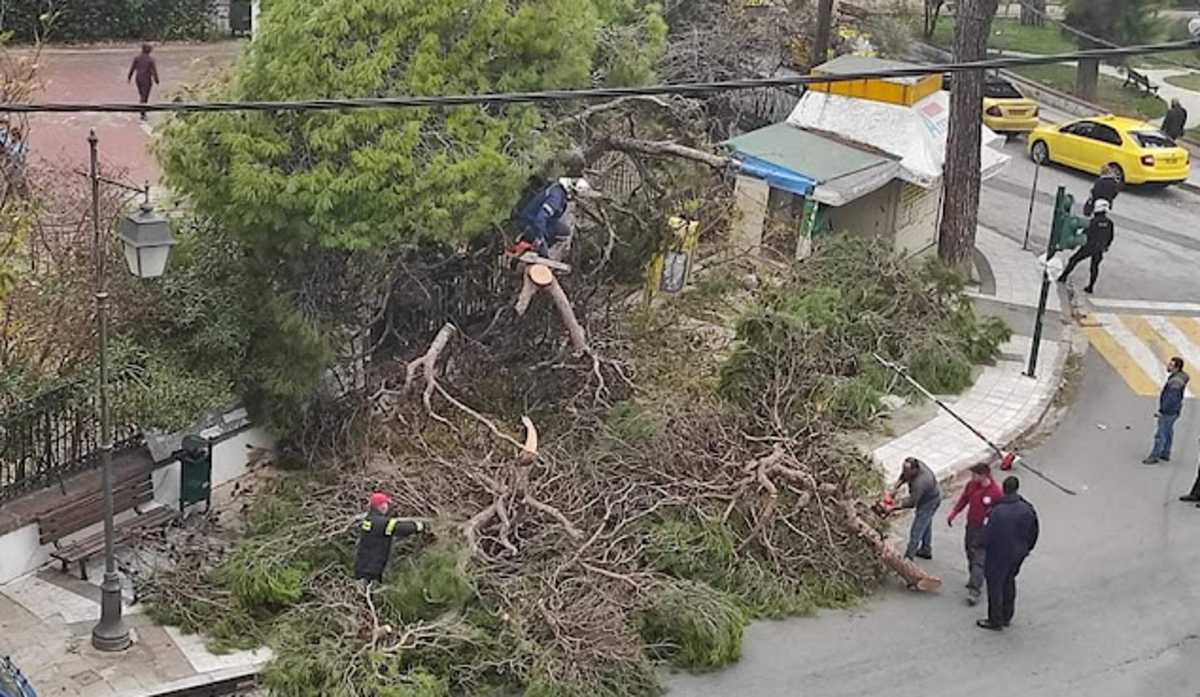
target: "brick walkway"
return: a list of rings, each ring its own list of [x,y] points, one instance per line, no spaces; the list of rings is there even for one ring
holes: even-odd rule
[[[200,637],[183,635],[175,629],[157,626],[144,614],[142,605],[127,606],[125,615],[135,640],[132,648],[120,653],[99,653],[90,645],[90,633],[99,615],[99,587],[49,568],[0,587],[0,654],[9,655],[38,691],[39,697],[75,696],[84,697],[147,697],[166,691],[257,673],[270,656],[266,649],[217,655],[208,651]],[[101,573],[89,573],[90,578],[100,579]]]
[[[31,159],[85,171],[89,161],[87,139],[89,129],[95,128],[99,137],[102,168],[138,186],[146,181],[157,184],[160,176],[156,163],[147,148],[152,139],[150,129],[134,114],[38,114],[29,116]],[[45,49],[40,59],[43,88],[34,98],[40,102],[137,102],[137,89],[125,81],[131,60],[138,51],[138,44],[125,46],[70,49]],[[241,47],[238,41],[204,44],[165,44],[154,49],[162,84],[154,90],[152,100],[169,100],[182,86],[198,79],[215,69],[232,63]]]

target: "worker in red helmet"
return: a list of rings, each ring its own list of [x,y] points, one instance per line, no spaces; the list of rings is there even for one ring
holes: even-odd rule
[[[976,605],[980,599],[985,579],[985,524],[992,507],[1003,495],[1000,485],[993,478],[988,463],[979,463],[970,468],[971,477],[947,519],[948,526],[952,526],[955,519],[964,508],[967,510],[967,523],[965,533],[964,544],[968,565],[969,579],[967,585],[968,594],[967,603],[972,606]]]
[[[389,560],[393,540],[397,537],[406,537],[413,534],[429,532],[428,524],[422,521],[389,517],[391,499],[386,493],[376,492],[370,495],[368,513],[361,522],[354,569],[355,579],[370,582],[381,583],[386,566]]]

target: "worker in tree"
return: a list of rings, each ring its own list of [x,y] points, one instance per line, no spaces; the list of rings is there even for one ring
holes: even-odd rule
[[[1057,280],[1063,284],[1078,264],[1086,259],[1090,259],[1090,276],[1089,283],[1084,290],[1090,294],[1094,292],[1095,284],[1098,278],[1100,265],[1104,255],[1110,248],[1114,238],[1113,222],[1108,218],[1109,202],[1102,199],[1096,202],[1092,219],[1086,231],[1086,242],[1069,260],[1065,268]]]
[[[361,522],[354,569],[355,579],[370,582],[380,583],[389,559],[393,540],[397,537],[405,537],[413,534],[429,532],[428,524],[422,521],[388,517],[391,500],[387,493],[375,492],[369,497],[369,511]]]
[[[527,199],[518,210],[517,223],[522,229],[521,237],[511,251],[515,257],[532,250],[541,257],[560,261],[573,235],[573,228],[567,216],[570,203],[579,197],[593,195],[594,191],[586,179],[579,177],[563,177],[545,187]]]
[[[904,461],[899,479],[889,492],[893,498],[902,486],[907,485],[909,495],[898,504],[897,509],[915,509],[905,556],[910,561],[914,556],[924,559],[932,559],[932,527],[934,515],[941,502],[941,490],[936,477],[931,469],[915,457],[908,457]]]

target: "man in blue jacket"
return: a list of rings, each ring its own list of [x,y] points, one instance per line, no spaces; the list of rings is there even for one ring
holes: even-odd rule
[[[593,191],[586,179],[565,177],[549,185],[523,205],[517,214],[517,221],[522,229],[521,237],[513,251],[517,256],[531,249],[542,257],[553,259],[551,251],[556,245],[567,242],[573,234],[572,228],[564,218],[570,203],[578,197],[591,195]]]
[[[1184,363],[1181,357],[1172,357],[1167,366],[1168,378],[1160,393],[1159,406],[1156,416],[1158,422],[1151,453],[1142,463],[1146,464],[1155,464],[1161,461],[1169,461],[1173,438],[1173,427],[1180,415],[1189,377],[1184,371]]]
[[[977,626],[990,630],[1000,630],[1010,625],[1014,614],[1016,593],[1016,578],[1026,557],[1033,551],[1039,537],[1039,524],[1036,512],[1032,505],[1018,494],[1019,480],[1013,475],[1004,480],[1002,488],[1004,494],[992,508],[985,527],[985,575],[988,599],[988,618],[977,622]]]

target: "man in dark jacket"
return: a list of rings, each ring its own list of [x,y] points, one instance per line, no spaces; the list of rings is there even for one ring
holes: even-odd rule
[[[1156,416],[1158,422],[1151,453],[1142,463],[1147,464],[1155,464],[1161,461],[1169,461],[1173,438],[1174,424],[1180,415],[1189,379],[1188,375],[1184,370],[1183,358],[1173,356],[1167,364],[1168,377],[1160,393],[1159,407]]]
[[[388,517],[391,500],[385,493],[375,492],[370,496],[368,515],[361,521],[354,568],[355,579],[380,583],[389,560],[393,540],[397,537],[404,537],[414,534],[428,531],[427,524],[419,521]]]
[[[915,509],[905,556],[910,561],[914,556],[926,559],[932,559],[931,541],[934,515],[941,502],[941,493],[938,481],[932,470],[917,458],[909,457],[904,462],[899,479],[892,489],[893,496],[903,484],[908,486],[908,496],[899,503],[898,509]]]
[[[562,178],[545,188],[521,207],[517,214],[517,221],[522,229],[522,236],[513,251],[516,256],[531,249],[542,257],[561,261],[561,251],[572,237],[573,229],[567,217],[569,204],[578,197],[593,195],[593,190],[585,178]]]
[[[967,508],[967,523],[965,533],[964,545],[968,563],[969,580],[966,586],[968,590],[968,604],[974,606],[979,600],[985,579],[985,561],[986,557],[984,528],[986,520],[993,506],[1002,496],[1001,488],[992,476],[988,463],[980,463],[970,468],[972,476],[950,514],[947,521],[948,526],[952,526],[955,518],[963,509]]]
[[[1088,294],[1093,293],[1103,256],[1111,246],[1114,236],[1114,227],[1108,216],[1110,204],[1102,199],[1095,202],[1093,218],[1086,231],[1087,240],[1084,244],[1069,260],[1067,265],[1059,277],[1058,282],[1062,283],[1066,281],[1077,265],[1085,259],[1091,259],[1089,284],[1084,289]]]
[[[140,54],[134,58],[127,77],[127,82],[136,79],[136,84],[139,94],[140,104],[148,103],[152,88],[152,85],[156,85],[160,82],[155,60],[151,55],[152,47],[147,43],[143,43]],[[141,120],[146,120],[146,112],[142,111]]]
[[[1163,132],[1173,140],[1178,140],[1183,136],[1186,130],[1186,124],[1188,116],[1187,112],[1182,106],[1178,99],[1172,99],[1168,110],[1164,118],[1162,125]]]
[[[1083,208],[1083,216],[1093,216],[1095,203],[1101,200],[1108,201],[1110,211],[1121,189],[1121,181],[1112,165],[1106,165],[1102,170],[1098,179],[1094,183],[1090,195]]]
[[[977,621],[977,626],[994,631],[1009,626],[1014,615],[1016,592],[1016,578],[1026,557],[1034,550],[1039,536],[1038,516],[1032,505],[1018,494],[1020,480],[1011,476],[1003,481],[1003,497],[993,506],[985,527],[985,571],[988,599],[988,619]]]

